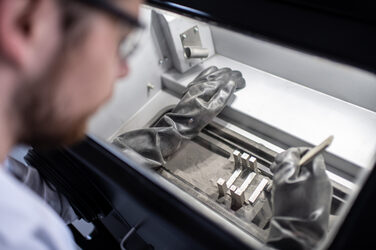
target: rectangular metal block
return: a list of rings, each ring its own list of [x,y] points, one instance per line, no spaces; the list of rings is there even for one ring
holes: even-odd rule
[[[234,185],[233,185],[229,188],[232,199],[234,198],[234,195],[237,189],[238,188]]]
[[[240,151],[236,150],[233,151],[233,156],[235,164],[235,168],[239,168],[241,166],[240,159],[240,155],[241,155]]]
[[[256,175],[256,174],[252,172],[253,173],[251,173],[247,176],[245,180],[242,184],[238,189],[239,193],[244,193],[245,191],[251,183],[254,178]]]
[[[236,189],[237,190],[233,193],[231,193],[233,201],[236,207],[240,207],[244,204],[245,200],[245,191],[248,187],[256,175],[255,173],[250,173],[240,187]]]
[[[227,188],[225,179],[221,178],[220,177],[217,181],[218,190],[219,192],[219,196],[224,196],[227,191],[228,188]]]
[[[239,187],[233,194],[232,192],[232,197],[231,195],[233,202],[234,206],[238,208],[242,206],[245,200],[245,198],[244,193],[240,192]]]
[[[231,187],[236,180],[240,175],[242,171],[241,168],[237,168],[229,178],[226,182],[225,179],[221,178],[220,177],[217,181],[217,185],[219,194],[219,196],[224,196],[229,188]]]
[[[250,168],[249,161],[249,159],[250,155],[246,153],[243,153],[241,156],[241,160],[242,166],[245,170],[246,169]]]
[[[248,161],[249,161],[249,165],[252,170],[258,173],[257,164],[257,159],[253,156],[251,156]]]
[[[248,200],[252,205],[254,204],[261,193],[267,184],[268,182],[269,181],[265,178],[263,178],[256,188],[254,192],[252,194]]]
[[[235,185],[233,185],[230,187],[230,191],[231,195],[233,192],[234,194],[237,188]]]
[[[239,176],[241,174],[242,170],[239,168],[240,169],[236,169],[227,181],[226,184],[227,188],[231,187],[235,181]]]

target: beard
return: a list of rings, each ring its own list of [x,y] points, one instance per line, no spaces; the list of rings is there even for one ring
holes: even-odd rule
[[[63,73],[64,65],[69,54],[63,46],[58,51],[41,75],[32,79],[27,79],[22,81],[21,87],[16,90],[13,99],[13,111],[17,118],[17,132],[18,138],[17,142],[26,144],[36,148],[44,148],[70,145],[84,138],[88,120],[92,112],[82,114],[78,117],[63,117],[61,110],[61,106],[56,102],[58,96],[59,84],[63,84],[59,79]]]

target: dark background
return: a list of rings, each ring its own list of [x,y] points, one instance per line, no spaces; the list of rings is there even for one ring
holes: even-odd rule
[[[376,69],[376,11],[375,4],[370,1],[361,0],[357,1],[303,0],[231,0],[225,1],[205,0],[173,0],[169,1],[157,0],[149,0],[147,3],[189,15],[198,17],[245,33],[249,33],[254,36],[269,40],[291,47],[359,67],[375,73]]]

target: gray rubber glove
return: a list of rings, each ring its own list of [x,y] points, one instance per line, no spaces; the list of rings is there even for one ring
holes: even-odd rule
[[[234,71],[228,68],[219,69],[213,66],[200,73],[188,86],[181,100],[171,112],[166,114],[158,121],[154,127],[127,132],[119,136],[113,140],[113,144],[121,148],[123,152],[133,158],[137,158],[139,163],[152,168],[157,168],[163,165],[166,159],[178,150],[184,140],[190,140],[195,136],[216,116],[222,111],[231,96],[237,87],[244,87],[245,81],[239,71]],[[135,152],[136,152],[143,157],[136,156]]]
[[[273,185],[271,195],[271,202],[273,214],[270,225],[271,228],[268,240],[268,244],[281,249],[311,249],[316,246],[318,242],[324,238],[328,230],[329,216],[331,204],[332,192],[332,186],[326,173],[324,159],[322,155],[317,156],[313,161],[301,167],[300,173],[296,174],[297,166],[300,159],[308,150],[307,148],[291,148],[277,155],[275,161],[271,166],[271,170],[274,174],[273,179]]]

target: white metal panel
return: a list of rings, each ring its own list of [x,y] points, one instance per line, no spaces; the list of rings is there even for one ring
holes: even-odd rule
[[[241,71],[247,83],[245,89],[237,92],[233,101],[225,111],[230,116],[238,116],[242,118],[244,125],[273,137],[274,130],[263,130],[268,127],[276,128],[311,145],[316,145],[329,135],[334,135],[334,142],[327,151],[361,167],[368,167],[373,163],[376,147],[376,113],[298,84],[259,70],[222,56],[216,55],[198,67],[185,74],[181,75],[172,70],[163,76],[166,87],[177,91],[184,88],[196,75],[201,69],[214,65],[220,67],[229,67]],[[285,142],[289,145],[294,143]],[[277,138],[283,140],[287,138]]]
[[[338,98],[371,110],[376,111],[376,75],[354,67],[349,66],[291,48],[284,47],[267,41],[214,26],[211,26],[212,34],[217,54],[225,56],[234,60],[281,77]]]

